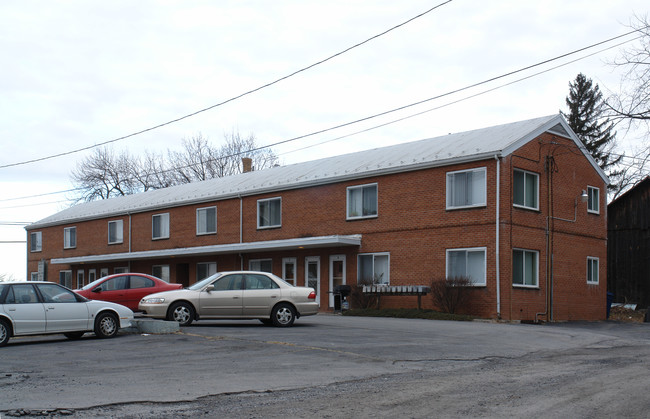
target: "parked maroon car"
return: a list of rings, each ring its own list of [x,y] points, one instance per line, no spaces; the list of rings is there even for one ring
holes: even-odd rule
[[[134,311],[138,311],[138,305],[141,299],[150,294],[164,291],[177,290],[182,288],[181,284],[168,283],[156,277],[150,275],[138,273],[125,273],[106,276],[90,283],[79,290],[74,290],[79,294],[89,299],[107,301],[117,303],[125,306]]]

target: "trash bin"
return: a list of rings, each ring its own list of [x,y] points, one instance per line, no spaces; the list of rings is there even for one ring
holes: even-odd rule
[[[342,309],[348,309],[349,307],[346,299],[349,295],[351,291],[351,286],[347,285],[338,285],[333,288],[334,306],[334,311],[342,311]]]
[[[607,311],[606,309],[607,318],[609,318],[610,314],[610,312],[614,297],[614,294],[610,292],[607,292]]]

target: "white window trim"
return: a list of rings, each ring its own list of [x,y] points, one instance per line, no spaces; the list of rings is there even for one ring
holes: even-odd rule
[[[40,252],[42,251],[42,233],[43,232],[40,231],[36,232],[30,232],[30,251],[31,253]],[[37,236],[40,238],[35,242],[38,244],[37,248],[31,249],[35,246],[33,246],[34,242],[34,237]]]
[[[152,225],[151,223],[152,231],[152,240],[158,240],[169,239],[170,235],[170,218],[169,213],[161,213],[157,214],[153,214],[152,217]],[[167,220],[167,234],[166,236],[154,237],[154,218],[157,217],[164,217],[162,216],[166,216]]]
[[[159,278],[164,281],[169,283],[171,278],[171,272],[170,265],[166,264],[162,264],[160,265],[152,265],[152,276],[158,277]],[[167,275],[163,275],[158,276],[154,273],[156,268],[161,268],[161,273],[165,274],[165,267],[167,271]],[[167,278],[164,277],[167,276]]]
[[[273,267],[272,260],[274,259],[270,258],[261,258],[257,259],[250,259],[249,262],[249,268],[247,268],[251,271],[259,271],[257,270],[253,270],[252,266],[250,266],[254,263],[259,262],[261,266],[262,261],[263,262],[271,262],[271,267]]]
[[[214,264],[215,268],[215,273],[218,272],[218,267],[217,262],[197,262],[196,267],[196,278],[197,282],[203,279],[207,278],[208,277],[203,278],[199,278],[198,273],[199,275],[199,265],[209,265]],[[207,276],[211,276],[210,274]]]
[[[599,283],[599,271],[600,267],[599,258],[597,257],[587,257],[587,284],[594,285],[598,285]],[[590,277],[588,276],[589,272],[589,265],[593,263],[594,261],[598,264],[597,268],[595,271],[596,276],[596,280],[592,281]]]
[[[61,274],[64,274],[67,278],[68,274],[70,279],[70,284],[69,288],[73,288],[72,283],[74,279],[73,280],[72,274],[72,270],[62,270],[59,272],[59,276],[58,283],[67,287],[69,285],[63,284],[61,284]]]
[[[30,281],[39,281],[39,273],[37,272],[31,272],[30,275]]]
[[[109,269],[107,268],[100,268],[100,275],[98,279],[109,275]]]
[[[539,273],[539,251],[530,249],[518,248],[512,248],[512,256],[514,259],[514,251],[518,251],[531,252],[537,255],[535,262],[536,262],[535,270],[536,276],[536,285],[516,284],[514,282],[514,272],[512,272],[512,286],[514,287],[532,289],[539,289],[539,280],[540,282]]]
[[[371,183],[367,184],[350,186],[346,188],[346,220],[354,220],[365,219],[378,218],[379,212],[379,192],[378,183],[374,182],[376,183]],[[362,189],[371,186],[375,186],[376,190],[376,196],[377,200],[376,205],[376,214],[366,215],[361,215],[353,216],[349,214],[349,205],[350,191],[357,189]]]
[[[591,186],[587,186],[587,188],[588,198],[591,194],[592,189],[593,190],[597,191],[598,196],[596,202],[595,202],[597,207],[595,210],[588,207],[587,212],[588,210],[588,213],[596,214],[600,214],[600,189],[596,187]],[[589,202],[589,197],[588,200]]]
[[[217,207],[215,206],[208,206],[210,207],[205,207],[197,208],[196,211],[196,234],[199,235],[207,235],[216,234],[217,232]],[[214,219],[214,223],[215,227],[214,231],[207,231],[203,232],[199,231],[199,214],[202,210],[206,210],[214,208],[215,212]]]
[[[371,252],[369,253],[361,253],[357,254],[357,283],[359,282],[360,272],[361,267],[359,261],[359,256],[364,256],[373,255],[373,278],[374,276],[374,268],[375,260],[374,262],[375,257],[380,256],[388,256],[388,264],[387,277],[385,281],[381,284],[390,285],[390,252]],[[373,280],[374,283],[374,277]]]
[[[482,283],[476,282],[472,282],[469,286],[478,287],[483,287],[487,286],[487,247],[470,247],[468,248],[460,248],[446,249],[446,265],[445,278],[449,277],[449,253],[456,251],[477,252],[482,251],[484,254],[483,268],[484,276]]]
[[[77,235],[76,226],[73,226],[69,227],[65,227],[64,230],[64,249],[73,249],[77,247],[77,239],[78,241]],[[67,238],[68,236],[68,232],[74,230],[75,236],[75,241],[74,245],[69,245]]]
[[[120,220],[114,220],[108,221],[108,244],[119,244],[123,243],[123,235],[124,237],[123,231],[124,227],[123,224],[123,220],[119,219]],[[110,241],[110,225],[113,223],[118,224],[122,228],[116,227],[116,232],[119,230],[117,229],[121,230],[121,239],[118,241]]]
[[[115,267],[114,270],[114,274],[122,274],[129,273],[129,269],[127,265],[126,267]]]
[[[282,197],[272,197],[274,198],[269,198],[257,200],[257,229],[267,229],[278,228],[282,226]],[[272,201],[280,201],[280,220],[279,224],[275,225],[261,226],[260,223],[260,204],[265,202],[269,202]]]
[[[539,211],[540,199],[540,188],[539,186],[540,182],[540,178],[539,173],[534,172],[515,168],[513,171],[513,184],[512,188],[513,198],[513,206],[519,208],[531,210]],[[531,207],[524,204],[524,205],[514,203],[514,172],[517,171],[526,174],[534,175],[536,180],[536,185],[537,197],[536,201],[537,203],[537,207]],[[526,195],[526,193],[524,190],[524,199]],[[524,187],[526,183],[524,179]]]
[[[487,167],[477,167],[479,168],[474,168],[449,172],[446,173],[446,210],[466,209],[468,208],[487,207]],[[470,205],[454,206],[450,204],[450,176],[458,173],[462,173],[465,172],[484,172],[484,181],[483,186],[485,198],[484,202]]]
[[[90,283],[97,279],[96,269],[89,269],[88,274],[88,283]]]
[[[282,261],[282,278],[286,281],[292,283],[294,284],[292,285],[297,285],[297,258],[293,257],[288,257],[290,258],[283,258]],[[287,278],[286,273],[286,266],[284,265],[288,264],[289,263],[293,264],[294,267],[293,278]]]
[[[81,289],[85,284],[85,275],[84,270],[77,270],[76,281],[76,289]]]

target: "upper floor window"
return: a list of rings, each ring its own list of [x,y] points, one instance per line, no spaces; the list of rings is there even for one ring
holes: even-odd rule
[[[599,212],[599,188],[588,186],[588,212],[598,214]]]
[[[33,232],[31,233],[30,234],[30,251],[33,252],[38,252],[42,251],[42,232]]]
[[[538,287],[538,272],[539,268],[538,261],[539,253],[535,251],[519,249],[515,249],[513,252],[513,285],[529,287]]]
[[[281,197],[257,200],[258,224],[258,229],[266,228],[281,227]]]
[[[169,213],[164,213],[162,214],[157,214],[152,216],[152,239],[162,239],[169,238]]]
[[[473,286],[482,286],[486,285],[486,248],[468,248],[466,249],[451,249],[447,250],[446,259],[446,278],[465,278],[469,280]]]
[[[513,176],[513,202],[515,206],[536,210],[539,210],[539,175],[535,173],[522,170],[515,169]]]
[[[108,222],[108,243],[112,244],[123,243],[123,220],[114,220]]]
[[[446,187],[446,205],[447,209],[481,206],[486,206],[486,168],[475,169],[451,172],[447,172]]]
[[[64,228],[64,247],[65,249],[74,248],[76,247],[76,227],[66,227],[68,228]]]
[[[352,219],[376,217],[378,213],[378,199],[377,184],[369,184],[367,185],[353,186],[347,188],[347,219]]]
[[[214,207],[198,208],[196,211],[196,221],[197,235],[209,234],[213,234],[217,232],[216,206],[212,206]]]
[[[587,257],[587,284],[598,284],[599,280],[599,259],[594,257]]]

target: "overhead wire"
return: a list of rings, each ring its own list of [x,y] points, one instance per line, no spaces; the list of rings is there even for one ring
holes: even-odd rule
[[[73,154],[116,142],[164,127],[181,121],[229,103],[236,100],[276,84],[298,74],[306,71],[335,58],[376,39],[413,21],[453,1],[454,0],[447,0],[407,20],[384,31],[319,61],[295,71],[287,75],[213,105],[157,125],[117,138],[92,145],[48,156],[4,165],[0,165],[0,169],[33,163]]]

